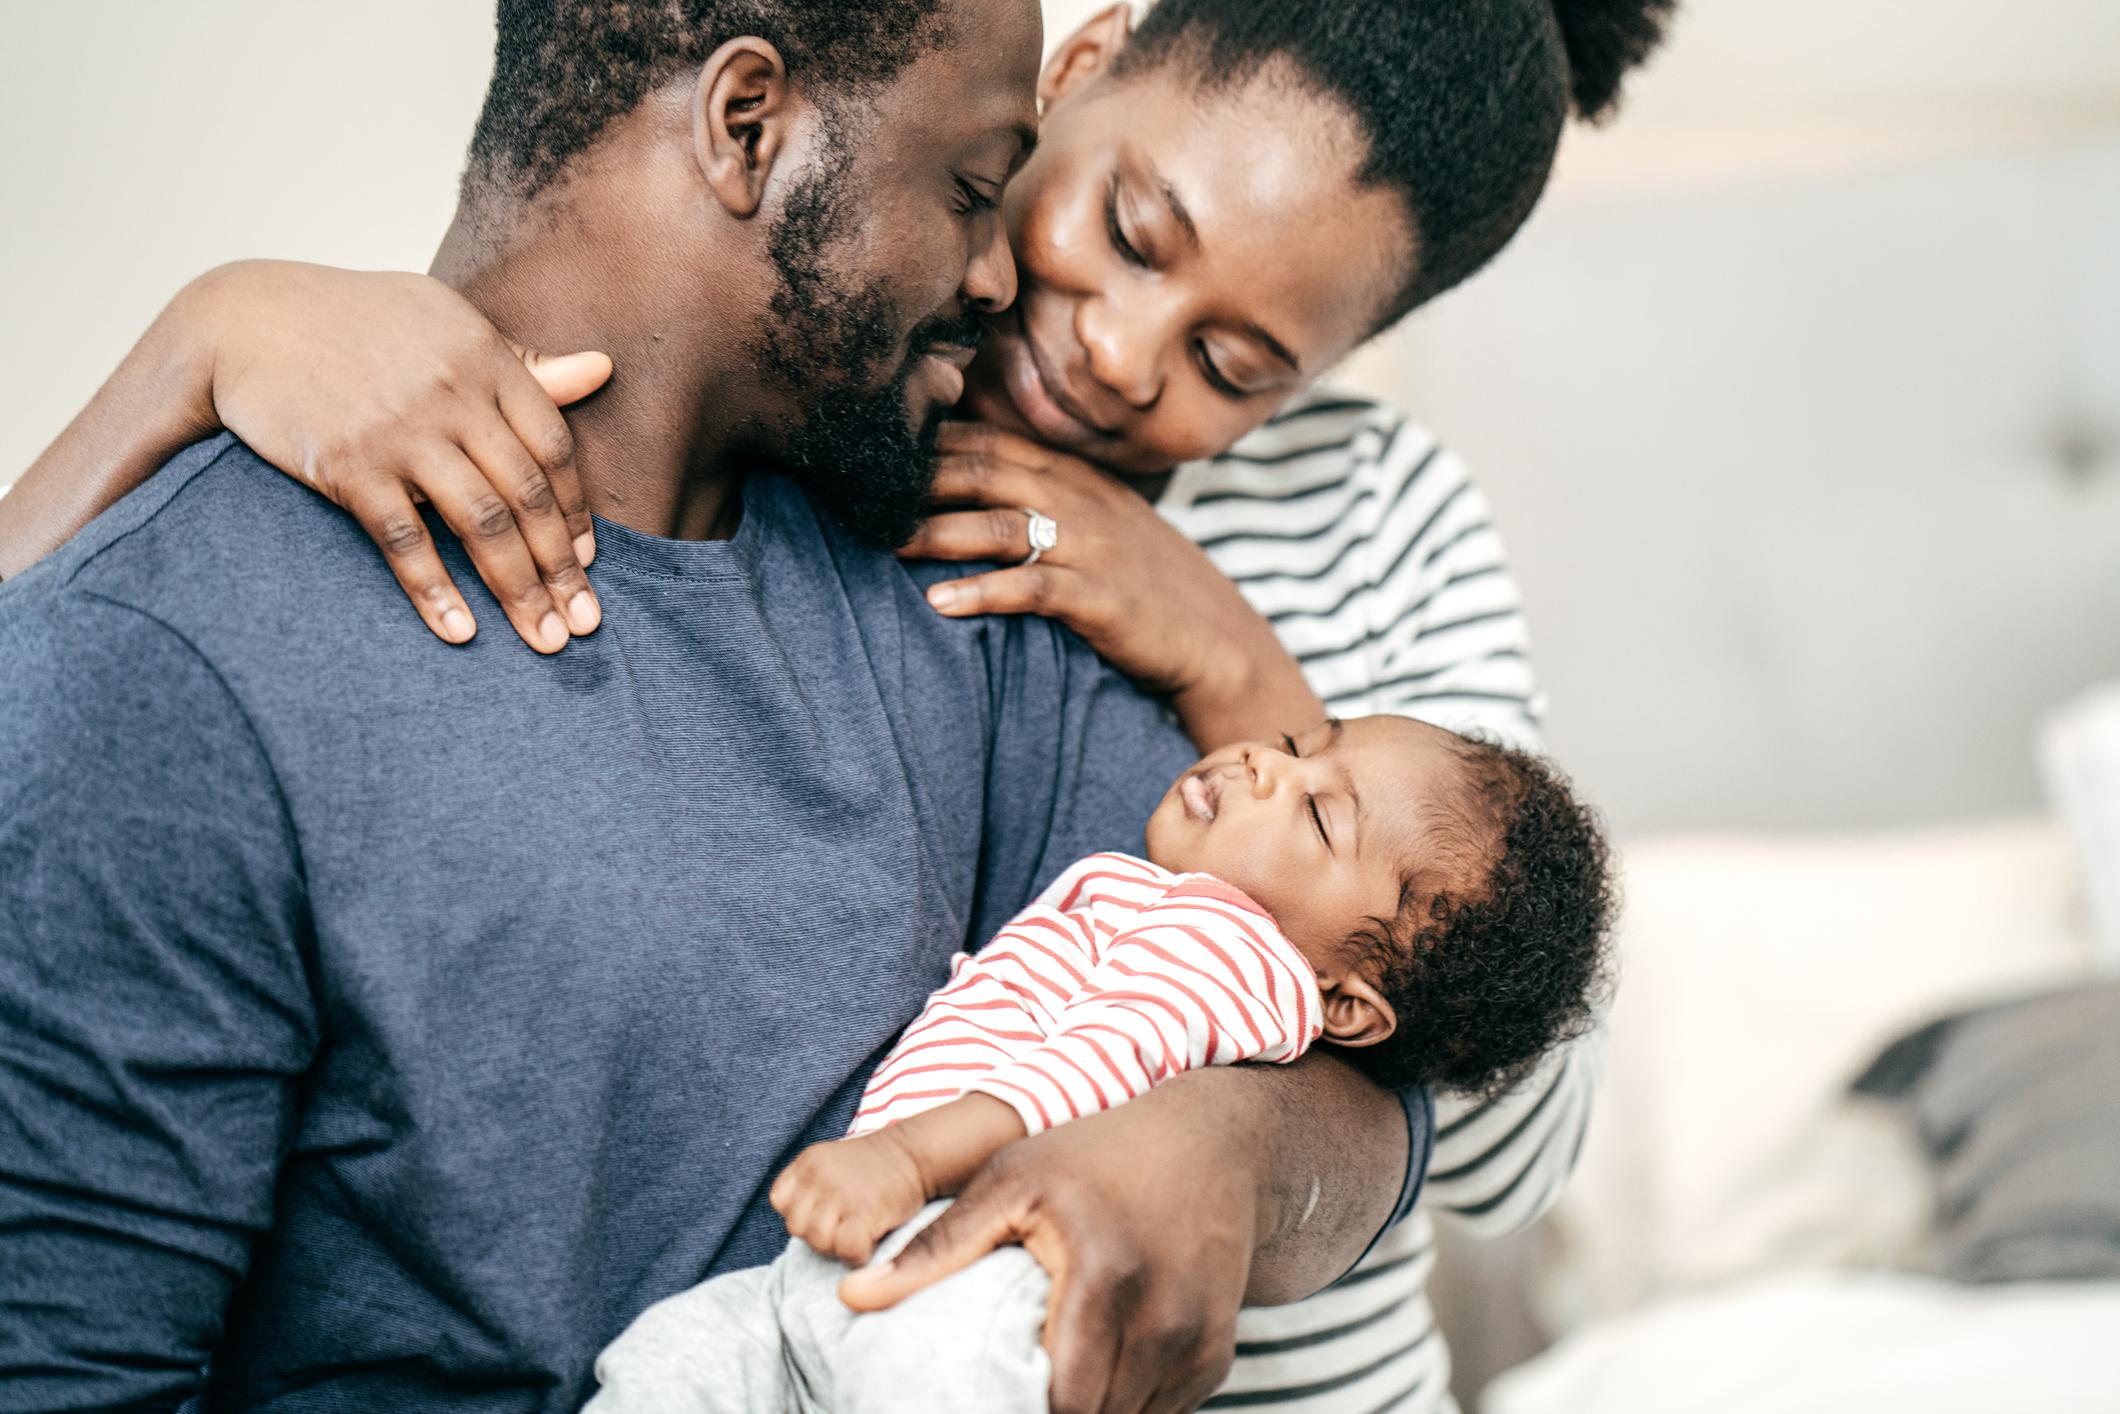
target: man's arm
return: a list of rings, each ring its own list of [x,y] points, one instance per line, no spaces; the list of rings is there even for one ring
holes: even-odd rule
[[[959,1201],[886,1267],[858,1271],[842,1285],[842,1296],[858,1310],[886,1307],[1007,1243],[1023,1244],[1054,1278],[1046,1342],[1054,1367],[1051,1408],[1058,1414],[1111,1410],[1185,1411],[1195,1408],[1219,1387],[1233,1360],[1235,1321],[1240,1304],[1297,1300],[1344,1275],[1391,1215],[1407,1171],[1408,1122],[1400,1103],[1332,1054],[1314,1053],[1293,1066],[1222,1067],[1189,1072],[1133,1101],[1007,1147],[967,1186]]]
[[[212,669],[177,636],[136,611],[78,591],[28,586],[0,592],[0,1035],[0,1411],[170,1408],[198,1387],[256,1237],[270,1225],[275,1175],[292,1131],[296,1084],[318,1044],[304,957],[307,920],[290,830],[271,772],[242,714]]]

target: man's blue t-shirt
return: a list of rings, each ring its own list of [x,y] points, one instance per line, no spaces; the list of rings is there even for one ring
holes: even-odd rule
[[[1149,810],[1193,754],[1175,727],[1071,635],[1038,618],[944,619],[921,600],[924,576],[837,533],[784,481],[753,477],[733,540],[675,543],[601,525],[594,569],[604,627],[549,661],[521,646],[446,535],[444,556],[486,627],[459,649],[430,637],[355,524],[225,437],[189,450],[60,553],[0,590],[0,1410],[167,1404],[213,1362],[205,1409],[567,1411],[588,1395],[594,1353],[649,1303],[716,1272],[768,1261],[786,1240],[766,1185],[800,1145],[842,1133],[865,1075],[947,969],[1079,855],[1139,847]]]

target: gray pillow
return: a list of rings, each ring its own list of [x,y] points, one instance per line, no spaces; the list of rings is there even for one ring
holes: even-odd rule
[[[2083,986],[1963,1013],[1925,1026],[1889,1046],[1853,1085],[1856,1092],[1895,1100],[1906,1107],[1937,1177],[1936,1264],[1940,1274],[1964,1281],[2120,1279],[2120,983]]]

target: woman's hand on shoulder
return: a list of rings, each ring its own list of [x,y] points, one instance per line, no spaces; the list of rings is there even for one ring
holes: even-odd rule
[[[348,511],[375,541],[430,630],[453,644],[473,637],[476,620],[445,569],[416,504],[427,500],[464,544],[476,568],[524,642],[547,654],[596,627],[601,613],[583,570],[594,554],[593,532],[567,426],[557,407],[585,397],[609,379],[611,361],[599,352],[547,357],[511,344],[467,299],[430,276],[261,261],[232,264],[203,277],[180,297],[181,316],[203,324],[212,348],[212,395],[217,418],[262,457]]]
[[[983,423],[951,422],[942,427],[935,499],[942,507],[900,552],[904,558],[1002,561],[1006,567],[932,587],[928,601],[947,616],[1034,613],[1065,622],[1114,665],[1151,690],[1174,693],[1194,685],[1212,658],[1209,647],[1252,615],[1240,594],[1199,549],[1160,516],[1147,498],[1094,464]],[[1058,543],[1027,565],[1031,509],[1054,521]]]
[[[1199,548],[1159,514],[1151,501],[1108,471],[989,424],[944,424],[935,499],[951,508],[931,517],[900,554],[909,558],[1021,562],[1029,554],[1030,509],[1053,520],[1057,542],[1032,564],[1021,563],[932,587],[928,601],[945,615],[1035,613],[1065,622],[1109,662],[1146,689],[1169,695],[1188,733],[1204,752],[1234,741],[1303,729],[1323,717],[1324,709],[1268,623]]]

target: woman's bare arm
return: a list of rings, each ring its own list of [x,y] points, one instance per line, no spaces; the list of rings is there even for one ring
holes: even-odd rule
[[[593,534],[566,424],[556,405],[588,395],[610,375],[610,362],[600,353],[548,358],[512,345],[462,295],[427,276],[346,271],[286,262],[248,261],[209,271],[178,294],[91,402],[0,504],[0,574],[18,571],[64,541],[188,443],[226,426],[269,462],[350,512],[377,543],[431,630],[451,642],[465,641],[477,625],[442,565],[416,504],[430,501],[463,544],[524,641],[547,653],[597,625],[597,606],[582,569],[594,552]]]
[[[14,576],[58,547],[95,516],[142,482],[182,447],[211,433],[218,425],[212,405],[211,350],[200,337],[201,323],[187,306],[197,301],[197,285],[186,288],[152,325],[90,401],[0,501],[0,576]]]

